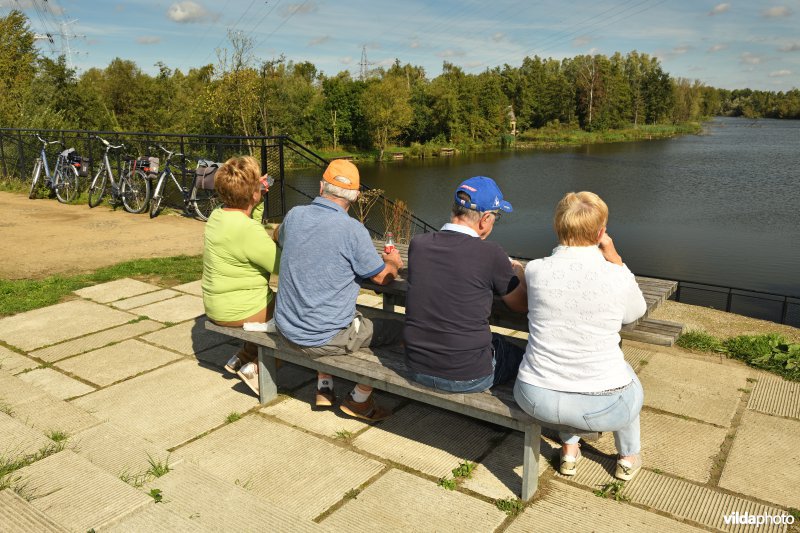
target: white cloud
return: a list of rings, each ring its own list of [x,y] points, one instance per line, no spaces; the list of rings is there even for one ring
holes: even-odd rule
[[[353,63],[353,59],[351,56],[347,56],[339,59],[339,63],[343,64],[344,65],[349,65]]]
[[[572,41],[572,45],[575,47],[581,47],[586,45],[590,43],[592,39],[588,36],[583,35],[585,36],[580,36],[576,38]]]
[[[728,3],[721,3],[717,5],[709,12],[709,16],[712,16],[720,14],[727,12],[730,8],[730,4]]]
[[[308,1],[307,2],[286,4],[282,7],[280,11],[281,16],[286,17],[290,16],[307,14],[315,12],[318,10],[318,6],[316,2]]]
[[[327,35],[324,35],[311,40],[308,44],[310,46],[316,46],[327,43],[331,40],[331,37]]]
[[[493,35],[492,36],[492,40],[495,42],[500,42],[506,39],[506,35],[502,32],[498,32]]]
[[[787,17],[791,15],[791,11],[788,7],[784,6],[777,6],[766,9],[762,12],[762,16],[766,18],[774,18]]]
[[[167,15],[170,20],[180,23],[196,23],[215,18],[205,7],[192,0],[183,0],[185,1],[173,3],[167,10]]]
[[[673,47],[672,53],[676,55],[682,55],[691,50],[692,48],[691,46],[685,45],[681,45],[674,48]]]
[[[146,45],[157,44],[161,42],[161,37],[157,36],[143,36],[145,35],[137,37],[136,42],[140,44]]]
[[[419,41],[415,39],[409,45],[410,48],[415,49],[420,47],[421,45]]]
[[[467,54],[462,50],[447,49],[436,53],[437,56],[442,58],[463,57]]]
[[[712,46],[706,51],[713,53],[718,52],[724,50],[728,48],[728,45],[724,44],[716,44]]]
[[[762,62],[762,58],[749,52],[744,52],[746,53],[741,54],[741,63],[751,65],[757,65]]]
[[[794,42],[796,43],[791,43],[781,47],[780,48],[779,50],[783,52],[793,52],[800,51],[800,42]]]
[[[791,71],[786,69],[781,69],[783,70],[774,71],[770,73],[769,72],[769,77],[775,78],[778,77],[782,77],[789,76],[793,73]]]

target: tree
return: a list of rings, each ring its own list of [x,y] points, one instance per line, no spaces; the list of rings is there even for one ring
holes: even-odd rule
[[[36,72],[37,53],[34,47],[34,35],[31,31],[26,17],[19,10],[11,10],[7,16],[0,18],[0,71],[2,75],[0,79],[0,126],[9,127],[24,127],[28,126],[20,121],[25,103],[31,96],[31,84],[34,79]]]
[[[362,108],[375,145],[380,149],[379,159],[383,158],[384,152],[390,141],[396,138],[411,121],[413,116],[409,98],[410,94],[405,79],[395,76],[384,76],[381,80],[370,82],[362,96]]]

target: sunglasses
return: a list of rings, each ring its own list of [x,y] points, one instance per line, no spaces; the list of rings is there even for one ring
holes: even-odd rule
[[[501,217],[501,212],[499,211],[488,211],[485,213],[489,213],[493,215],[494,215],[495,221],[499,220]]]

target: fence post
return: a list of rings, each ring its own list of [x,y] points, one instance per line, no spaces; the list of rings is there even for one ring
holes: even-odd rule
[[[6,159],[5,155],[3,142],[4,134],[0,134],[0,158],[2,158],[3,170],[3,175],[4,177],[8,177],[8,173]]]
[[[781,317],[781,324],[786,324],[786,320],[788,316],[788,297],[784,296],[783,304],[782,308]]]
[[[675,296],[675,300],[676,302],[680,302],[681,288],[681,283],[682,282],[678,281]]]
[[[286,215],[286,207],[285,188],[284,184],[285,180],[285,175],[284,146],[285,136],[279,136],[279,170],[281,183],[280,190],[280,215]]]
[[[728,295],[726,305],[726,312],[730,312],[731,308],[732,300],[732,296],[733,296],[731,288],[728,288]]]
[[[25,170],[25,162],[24,147],[22,139],[22,132],[18,130],[18,151],[19,159],[18,157],[19,173],[20,179],[24,179],[25,173],[24,168]]]

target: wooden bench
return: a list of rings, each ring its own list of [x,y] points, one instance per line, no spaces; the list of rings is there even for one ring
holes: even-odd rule
[[[537,487],[540,438],[541,428],[528,414],[521,410],[516,403],[510,386],[499,387],[485,393],[451,394],[438,392],[409,380],[403,351],[399,345],[383,347],[372,350],[366,349],[350,354],[312,358],[290,347],[279,335],[256,332],[246,332],[241,328],[219,326],[210,321],[206,321],[206,329],[259,345],[258,352],[260,403],[268,403],[277,397],[276,370],[276,359],[326,373],[352,381],[366,384],[387,392],[501,426],[524,432],[523,467],[521,498],[526,501],[533,497]],[[404,319],[403,315],[367,307],[357,306],[366,317]],[[514,338],[512,342],[525,342]]]

